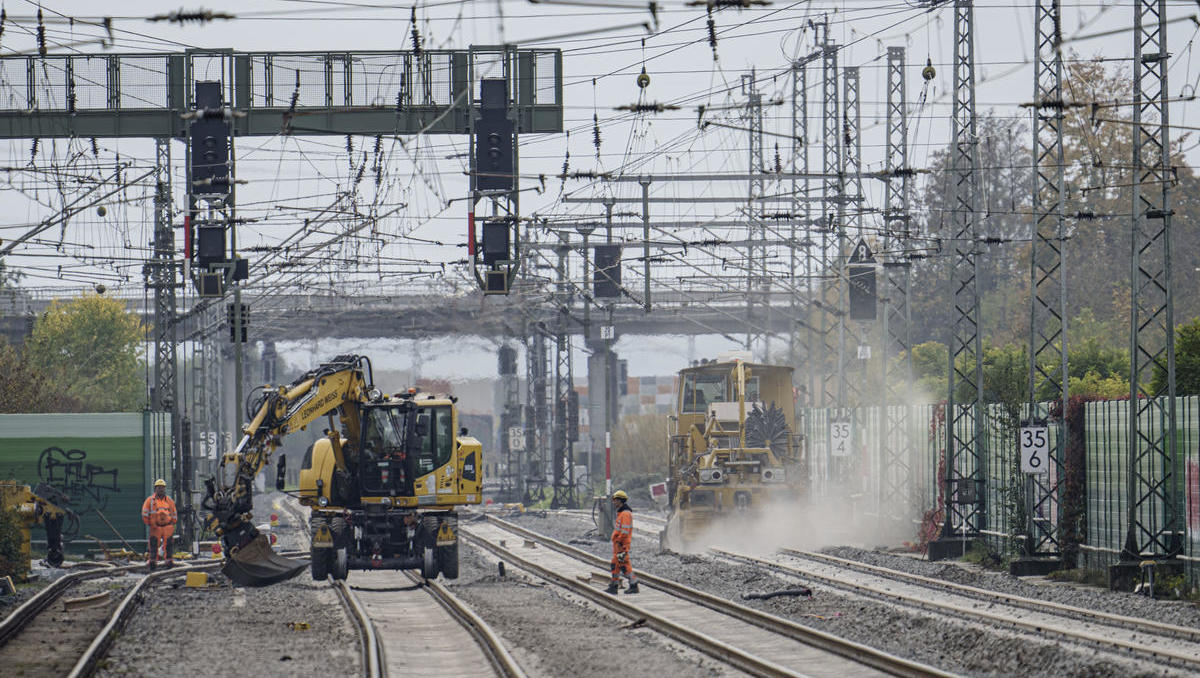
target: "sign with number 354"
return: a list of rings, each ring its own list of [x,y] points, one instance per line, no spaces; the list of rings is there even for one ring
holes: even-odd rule
[[[1049,450],[1048,427],[1043,426],[1021,426],[1019,433],[1019,441],[1021,472],[1027,474],[1044,474],[1048,472],[1049,462]]]

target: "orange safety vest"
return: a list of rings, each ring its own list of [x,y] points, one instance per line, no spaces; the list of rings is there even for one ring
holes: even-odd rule
[[[163,526],[164,521],[169,525],[175,524],[177,520],[177,512],[175,502],[168,496],[158,497],[154,493],[145,500],[142,509],[143,523],[155,527]]]
[[[632,515],[632,511],[626,505],[617,511],[614,522],[614,530],[610,539],[615,543],[619,543],[627,547],[631,543],[633,526]]]

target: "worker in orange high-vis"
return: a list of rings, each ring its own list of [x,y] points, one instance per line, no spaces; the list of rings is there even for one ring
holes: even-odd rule
[[[154,482],[154,492],[145,500],[142,510],[143,521],[149,528],[149,548],[148,563],[152,568],[156,566],[161,551],[169,568],[174,565],[171,541],[177,519],[176,503],[166,494],[166,483],[162,478]]]
[[[612,500],[615,511],[614,528],[611,538],[613,546],[613,556],[611,562],[611,580],[606,592],[610,594],[616,594],[619,589],[620,577],[622,573],[627,577],[629,584],[626,594],[635,594],[639,592],[638,584],[631,565],[630,554],[633,526],[632,511],[628,505],[628,495],[623,491],[619,490],[612,495]]]

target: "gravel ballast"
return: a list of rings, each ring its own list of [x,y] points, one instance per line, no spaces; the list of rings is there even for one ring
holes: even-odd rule
[[[115,642],[97,676],[160,676],[357,675],[360,671],[360,642],[333,590],[325,583],[317,584],[306,573],[293,580],[264,588],[240,588],[223,586],[207,589],[182,588],[180,581],[155,587],[135,612],[128,626]],[[309,624],[309,630],[294,630],[287,625],[295,621]]]
[[[460,579],[446,584],[503,638],[505,645],[532,678],[611,678],[615,675],[706,677],[741,676],[745,675],[697,652],[686,649],[645,628],[628,628],[630,621],[509,566],[504,577],[499,576],[495,559],[473,547],[460,549]]]
[[[958,674],[974,676],[1148,676],[1185,675],[1170,668],[1121,661],[1089,650],[1069,649],[1052,640],[1038,641],[1006,631],[917,611],[908,610],[819,586],[812,586],[813,598],[779,597],[768,600],[741,600],[744,593],[765,592],[794,587],[798,581],[749,565],[735,565],[703,556],[659,552],[656,544],[643,537],[634,541],[633,567],[843,637]],[[593,527],[578,518],[530,513],[513,519],[517,524],[574,545],[606,559],[612,553],[607,539],[597,539]]]
[[[1192,628],[1200,627],[1200,607],[1190,602],[1152,599],[1146,596],[1125,592],[1111,591],[1069,582],[1054,581],[1043,577],[1020,578],[1004,573],[989,571],[956,563],[931,562],[904,555],[846,547],[836,547],[822,551],[834,556],[960,584],[1113,614],[1135,617]]]

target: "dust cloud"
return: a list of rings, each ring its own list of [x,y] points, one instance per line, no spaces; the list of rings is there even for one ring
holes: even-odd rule
[[[753,555],[765,556],[783,547],[805,550],[816,550],[836,546],[855,546],[864,548],[897,547],[915,539],[917,525],[912,521],[912,510],[873,511],[869,512],[856,507],[857,502],[846,498],[834,499],[835,495],[819,502],[801,500],[790,502],[774,502],[755,509],[718,514],[711,525],[686,547],[688,552],[699,552],[711,546]]]

